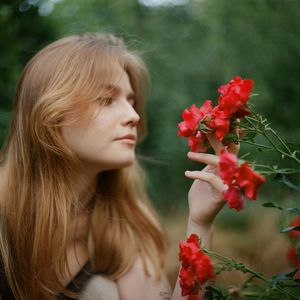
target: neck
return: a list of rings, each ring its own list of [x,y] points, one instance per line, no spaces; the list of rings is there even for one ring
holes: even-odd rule
[[[78,179],[78,186],[77,184],[78,189],[79,201],[82,205],[84,207],[88,207],[92,200],[94,193],[95,195],[97,184],[97,173],[95,173],[84,171],[86,172],[81,172],[81,173]]]

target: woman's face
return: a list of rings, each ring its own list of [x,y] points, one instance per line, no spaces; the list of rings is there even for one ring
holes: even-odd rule
[[[97,103],[93,103],[91,108],[95,113],[95,117],[88,122],[74,125],[69,125],[62,127],[62,134],[64,139],[67,144],[78,156],[87,170],[97,173],[104,170],[110,170],[125,167],[133,163],[135,156],[135,146],[137,138],[137,127],[140,117],[133,108],[134,100],[134,96],[128,75],[121,67],[118,67],[120,76],[118,81],[114,85],[115,96],[104,107]],[[129,138],[122,138],[129,134]]]

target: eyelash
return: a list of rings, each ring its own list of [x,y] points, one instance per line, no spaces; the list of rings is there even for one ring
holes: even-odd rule
[[[105,98],[104,104],[107,105],[113,104],[112,103],[114,99],[115,98],[110,97],[106,97],[108,98]]]
[[[104,105],[108,105],[112,104],[115,99],[116,98],[110,97],[106,97],[108,98],[104,98]],[[133,108],[135,105],[135,100],[131,99],[128,99],[128,101]]]

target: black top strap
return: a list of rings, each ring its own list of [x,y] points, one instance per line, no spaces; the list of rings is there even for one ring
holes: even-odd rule
[[[92,276],[92,266],[90,261],[88,261],[76,275],[72,280],[67,286],[66,288],[70,291],[72,291],[78,293],[81,291],[87,282]],[[3,263],[2,265],[1,257],[0,259],[0,295],[2,298],[2,300],[15,300],[15,298],[8,284],[6,276],[4,272]],[[61,293],[57,296],[57,300],[74,300],[74,298],[69,297]]]
[[[78,293],[81,291],[87,282],[92,276],[93,275],[91,271],[92,271],[92,266],[90,261],[88,261],[67,286],[67,290],[72,291]],[[72,300],[75,298],[68,297],[65,295],[61,293],[57,296],[57,299],[60,300]]]

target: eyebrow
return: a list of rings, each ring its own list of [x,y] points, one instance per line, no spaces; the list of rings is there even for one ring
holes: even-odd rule
[[[104,86],[106,90],[107,89],[110,92],[116,96],[120,94],[121,94],[121,90],[119,86],[109,84]],[[127,94],[127,99],[134,100],[136,99],[135,94],[132,92],[131,92]]]

